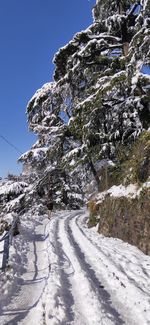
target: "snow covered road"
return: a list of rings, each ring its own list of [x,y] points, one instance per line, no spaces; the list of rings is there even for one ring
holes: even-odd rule
[[[21,240],[17,239],[15,245],[19,245],[18,250],[18,262],[14,257],[14,262],[17,270],[17,263],[20,262],[17,275],[14,279],[15,284],[12,288],[11,294],[7,295],[5,299],[1,301],[1,311],[0,324],[22,324],[26,325],[30,324],[51,325],[63,324],[84,325],[110,325],[114,324],[141,325],[145,325],[150,324],[150,257],[145,255],[136,248],[118,239],[106,238],[97,234],[95,230],[88,229],[86,225],[87,215],[84,211],[69,211],[65,212],[57,212],[50,220],[46,219],[42,222],[42,218],[33,222],[25,221],[21,236]]]

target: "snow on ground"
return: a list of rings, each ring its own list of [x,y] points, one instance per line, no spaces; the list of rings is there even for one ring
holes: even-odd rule
[[[97,196],[93,197],[95,199],[96,197],[97,204],[98,204],[102,203],[105,199],[107,195],[109,195],[113,197],[127,197],[134,198],[138,196],[139,196],[143,189],[148,188],[150,187],[150,181],[146,181],[148,182],[143,183],[141,187],[138,186],[138,184],[130,184],[127,186],[122,185],[122,184],[116,186],[115,184],[106,191],[101,192],[95,195]]]
[[[150,324],[150,311],[149,307],[150,293],[149,281],[150,277],[150,256],[145,255],[135,247],[128,244],[118,239],[107,238],[96,233],[94,229],[88,229],[86,224],[87,218],[87,213],[82,210],[80,211],[59,211],[52,216],[50,221],[46,216],[31,215],[25,216],[21,226],[21,234],[15,238],[13,243],[10,261],[14,276],[11,289],[7,290],[7,284],[5,281],[5,293],[2,297],[0,307],[0,324],[22,324],[26,325],[30,324],[49,325],[67,324],[78,325],[109,325],[113,324],[118,325],[122,324],[131,325],[146,325]],[[0,292],[4,292],[4,283],[1,287]],[[1,273],[0,279],[1,285],[3,277]]]
[[[117,186],[115,185],[110,188],[107,192],[107,193],[111,195],[109,196],[118,197],[126,196],[131,197],[135,197],[137,192],[137,188],[138,188],[137,184],[130,184],[127,186],[126,187],[121,184],[122,185]]]
[[[20,235],[13,238],[13,245],[10,250],[10,256],[8,268],[5,272],[1,272],[0,277],[1,287],[0,292],[3,298],[1,299],[0,308],[0,324],[19,324],[23,324],[23,320],[27,315],[30,312],[32,316],[31,322],[24,323],[27,324],[33,324],[36,318],[39,325],[42,316],[43,308],[41,305],[41,299],[46,283],[49,272],[49,262],[47,254],[47,249],[46,226],[48,219],[35,215],[26,215],[22,221],[20,229]],[[36,317],[32,315],[32,311],[36,305]]]

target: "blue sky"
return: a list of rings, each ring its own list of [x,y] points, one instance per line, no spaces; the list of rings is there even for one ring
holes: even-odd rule
[[[54,67],[52,61],[55,52],[69,41],[75,33],[85,28],[92,23],[92,17],[91,10],[96,1],[94,0],[65,0],[61,1],[49,0],[0,0],[0,40],[1,44],[0,59],[0,110],[1,114],[0,123],[0,134],[6,138],[23,152],[28,151],[35,140],[35,136],[28,132],[28,127],[26,121],[25,111],[27,103],[36,90],[44,84],[52,79],[53,71]],[[16,162],[19,155],[17,151],[4,142],[0,137],[0,176],[5,177],[8,173],[19,173],[22,169]]]

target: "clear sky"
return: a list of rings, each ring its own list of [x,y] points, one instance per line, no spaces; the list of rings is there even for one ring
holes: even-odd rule
[[[91,9],[97,0],[0,0],[0,42],[1,46],[0,53],[0,110],[1,114],[0,123],[0,134],[15,146],[19,148],[21,152],[27,151],[35,141],[35,136],[28,132],[28,126],[26,120],[25,112],[27,103],[37,89],[41,87],[44,83],[51,81],[54,67],[52,61],[55,52],[69,41],[75,33],[87,27],[92,23],[92,18]],[[8,173],[19,173],[21,170],[21,165],[16,162],[20,153],[10,146],[0,137],[0,176],[5,177]]]

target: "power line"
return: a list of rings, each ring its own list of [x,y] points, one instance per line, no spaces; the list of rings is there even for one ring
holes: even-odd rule
[[[2,135],[0,133],[0,137],[8,144],[18,152],[22,154],[23,152],[17,147],[8,140]]]

